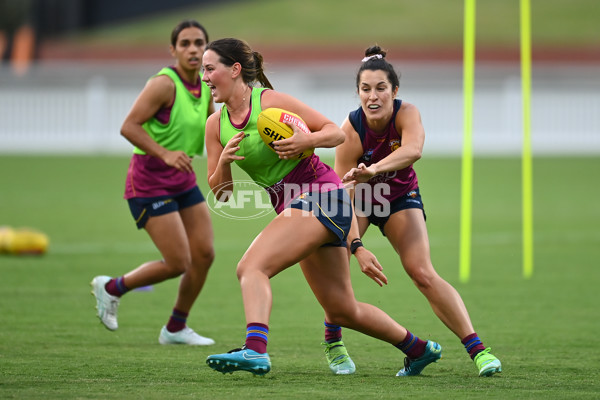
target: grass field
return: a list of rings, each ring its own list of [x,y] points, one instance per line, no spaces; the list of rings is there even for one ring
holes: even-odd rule
[[[52,239],[48,254],[42,257],[0,256],[0,399],[239,399],[243,398],[284,399],[525,399],[598,399],[599,385],[598,293],[600,248],[600,187],[595,183],[600,167],[599,158],[538,158],[534,159],[535,271],[531,281],[521,278],[520,167],[518,158],[475,159],[473,266],[471,283],[458,283],[458,248],[460,159],[424,157],[416,166],[427,211],[433,259],[438,271],[462,293],[478,333],[503,362],[503,372],[491,379],[480,378],[459,341],[436,319],[425,300],[407,278],[391,248],[373,228],[366,234],[365,243],[377,254],[391,283],[382,289],[361,274],[353,260],[353,280],[358,299],[378,305],[422,338],[438,340],[444,347],[444,358],[415,378],[402,379],[393,376],[402,365],[402,355],[391,346],[346,329],[343,337],[358,368],[354,376],[331,376],[321,349],[323,314],[296,266],[273,278],[274,300],[269,349],[274,369],[262,379],[243,372],[224,376],[206,367],[205,356],[241,345],[245,331],[240,291],[235,275],[235,265],[256,233],[268,222],[269,217],[252,221],[234,221],[215,216],[216,259],[206,287],[192,311],[188,324],[203,334],[216,339],[217,344],[211,348],[163,347],[157,343],[158,332],[170,314],[178,282],[174,280],[157,285],[150,291],[133,291],[123,298],[119,312],[120,330],[111,333],[102,327],[95,316],[89,281],[97,274],[119,275],[145,261],[159,256],[144,232],[136,231],[122,194],[127,157],[53,156],[4,156],[0,157],[0,225],[39,227]],[[201,186],[206,194],[204,159],[195,160]]]
[[[164,12],[96,29],[84,35],[77,34],[76,40],[108,42],[112,44],[137,43],[167,44],[168,33],[182,18],[195,18],[205,25],[213,39],[224,37],[237,37],[245,39],[255,46],[276,45],[293,46],[299,44],[318,47],[323,46],[357,45],[361,49],[375,41],[384,46],[410,48],[414,46],[462,47],[464,1],[433,0],[419,1],[380,0],[368,6],[361,0],[345,0],[343,4],[337,1],[305,0],[301,2],[290,0],[254,0],[221,2]],[[600,10],[595,0],[531,0],[532,40],[536,47],[599,46],[598,25]],[[503,47],[517,47],[519,42],[519,1],[478,0],[477,5],[477,44],[482,46]]]

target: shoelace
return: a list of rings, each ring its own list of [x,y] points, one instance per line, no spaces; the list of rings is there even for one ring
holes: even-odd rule
[[[110,313],[113,314],[115,313],[116,309],[116,308],[119,304],[119,299],[110,299]]]
[[[331,362],[333,365],[337,365],[341,364],[347,360],[348,356],[346,355],[342,355],[340,356],[339,356]]]
[[[233,349],[229,351],[228,352],[228,353],[232,353],[240,351],[245,350],[247,349],[246,345],[244,345],[240,348]]]
[[[334,365],[338,365],[344,362],[345,362],[348,357],[348,355],[344,354],[340,354],[330,362]],[[331,352],[331,350],[343,346],[338,344],[334,346],[326,347],[325,351],[329,359]]]

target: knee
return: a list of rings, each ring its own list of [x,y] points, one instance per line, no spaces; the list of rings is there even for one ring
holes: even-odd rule
[[[426,290],[431,288],[434,286],[435,282],[439,277],[432,268],[416,268],[414,269],[407,269],[409,275],[417,287],[421,290]]]
[[[236,274],[239,281],[247,274],[250,269],[249,264],[242,259],[237,265],[236,270]]]
[[[191,267],[192,263],[191,257],[173,257],[164,260],[164,263],[171,273],[171,277],[176,277],[181,275],[187,271]]]
[[[208,271],[212,264],[215,258],[214,248],[210,247],[211,248],[202,249],[196,252],[193,256],[193,264],[195,268]]]
[[[268,267],[261,263],[254,261],[249,260],[243,257],[238,264],[236,270],[236,276],[241,283],[244,278],[256,276],[265,276],[270,277],[266,271]]]

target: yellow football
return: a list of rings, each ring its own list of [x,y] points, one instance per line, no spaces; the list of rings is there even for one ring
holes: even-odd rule
[[[287,125],[286,122],[294,123],[301,131],[309,134],[311,133],[305,122],[297,114],[278,108],[267,108],[260,113],[257,120],[257,128],[262,139],[268,146],[271,150],[275,151],[272,143],[275,141],[290,138],[293,134],[292,128]],[[296,158],[303,159],[313,154],[314,149],[307,149]]]
[[[2,251],[10,254],[19,255],[41,255],[47,252],[49,244],[49,239],[47,235],[35,229],[27,228],[20,228],[11,231],[1,230],[4,235],[0,235],[2,240]]]

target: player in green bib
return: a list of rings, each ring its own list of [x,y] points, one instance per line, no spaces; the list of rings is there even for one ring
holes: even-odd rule
[[[164,112],[159,114],[143,123],[143,127],[153,140],[166,149],[174,151],[183,151],[190,157],[203,154],[204,146],[204,131],[205,125],[197,121],[206,121],[208,115],[214,111],[211,97],[207,85],[201,84],[200,80],[193,85],[182,79],[176,69],[172,67],[164,67],[154,77],[165,75],[170,78],[175,86],[175,99],[171,107],[168,119],[164,117]],[[136,146],[133,154],[146,154],[145,151]]]
[[[204,284],[214,257],[212,225],[208,208],[199,189],[192,165],[192,158],[197,154],[202,154],[204,145],[204,130],[207,117],[215,110],[208,87],[200,80],[201,57],[208,39],[207,31],[197,21],[187,20],[177,25],[171,35],[171,53],[175,59],[175,65],[164,68],[149,80],[132,107],[121,128],[122,135],[135,146],[127,174],[124,197],[127,201],[138,229],[145,229],[162,255],[161,259],[146,262],[121,276],[113,277],[103,275],[97,276],[92,280],[93,293],[96,297],[97,315],[106,328],[112,331],[118,329],[117,310],[122,296],[133,289],[149,287],[171,278],[181,276],[178,294],[170,317],[158,336],[159,344],[212,345],[213,339],[201,336],[186,325],[187,317]]]
[[[356,330],[389,343],[405,352],[419,339],[377,307],[356,301],[351,283],[346,239],[353,217],[350,199],[338,175],[315,154],[298,161],[298,155],[308,149],[336,146],[344,141],[344,133],[337,125],[317,111],[289,95],[274,91],[263,70],[263,58],[242,40],[227,38],[209,42],[203,57],[203,81],[207,83],[215,102],[224,104],[221,110],[209,117],[206,127],[207,164],[209,184],[216,198],[225,201],[235,188],[230,165],[235,162],[257,182],[266,187],[277,215],[254,240],[237,266],[237,274],[241,288],[246,320],[246,340],[242,347],[226,353],[211,355],[207,358],[208,366],[223,373],[244,370],[261,376],[271,371],[271,363],[267,348],[272,298],[270,279],[298,262],[309,285],[325,312],[326,321]],[[299,115],[312,132],[306,134],[293,124],[289,124],[295,133],[291,138],[274,142],[275,154],[262,141],[256,127],[256,121],[260,111],[273,106]],[[332,371],[343,374],[353,374],[355,367],[342,346],[331,346],[325,348]],[[287,190],[291,187],[301,191]],[[263,88],[253,87],[255,83]]]
[[[243,126],[233,124],[230,118],[230,114],[226,106],[222,108],[220,118],[220,143],[224,148],[230,140],[241,132],[256,132],[256,134],[247,134],[244,139],[240,143],[240,153],[246,154],[244,159],[236,160],[237,165],[247,172],[252,179],[259,183],[266,186],[270,186],[279,181],[295,168],[301,160],[293,159],[282,162],[278,155],[265,145],[256,128],[256,123],[258,116],[262,110],[261,103],[261,98],[266,88],[254,88],[251,92],[251,97],[250,102],[253,106],[250,113],[247,123]]]

